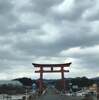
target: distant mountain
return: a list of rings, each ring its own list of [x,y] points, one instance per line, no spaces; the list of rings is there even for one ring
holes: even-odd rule
[[[13,79],[16,80],[22,83],[24,87],[25,86],[32,86],[33,82],[33,80],[29,78],[24,77],[22,78]]]
[[[95,83],[99,83],[99,77],[94,77],[96,78],[91,78]]]
[[[80,87],[89,86],[97,82],[99,82],[99,77],[88,79],[90,78],[84,77],[77,77],[75,78],[65,78],[67,84],[68,83],[72,83],[72,84],[80,86]],[[25,86],[33,86],[31,85],[35,82],[37,85],[38,83],[38,81],[39,79],[34,80],[30,78],[22,77],[24,78],[18,78],[13,80],[16,80],[20,82]],[[46,85],[50,85],[50,84],[54,85],[59,81],[62,79],[43,79],[43,81]]]
[[[94,77],[96,78],[91,78],[94,80],[99,80],[99,77]]]
[[[19,81],[15,80],[0,80],[0,86],[3,85],[11,85],[18,86],[22,86],[22,85]]]

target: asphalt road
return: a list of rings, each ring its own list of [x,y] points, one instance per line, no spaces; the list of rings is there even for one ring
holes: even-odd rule
[[[71,97],[73,96],[69,97],[71,96],[66,96],[54,95],[46,95],[45,97],[45,95],[41,97],[40,96],[39,100],[82,100],[82,98],[80,97]]]
[[[47,91],[46,94],[39,97],[38,100],[82,100],[82,98],[81,97],[69,96],[58,94],[56,94],[56,90],[53,88],[49,87],[48,89],[47,87]]]

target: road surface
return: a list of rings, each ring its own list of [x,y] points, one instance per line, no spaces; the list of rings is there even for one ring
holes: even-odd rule
[[[47,92],[43,95],[38,98],[37,100],[82,100],[82,97],[69,96],[58,94],[57,94],[55,89],[50,87],[48,89],[47,87]]]

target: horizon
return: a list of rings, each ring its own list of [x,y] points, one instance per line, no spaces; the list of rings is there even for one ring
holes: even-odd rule
[[[14,79],[2,80],[0,80],[1,81],[12,81],[16,79],[29,78],[27,79],[35,80],[39,80],[41,78],[36,78],[32,79],[31,77],[18,77]],[[80,77],[67,77],[63,79],[72,79],[75,78],[73,79],[77,78],[81,78],[85,77],[89,79],[99,78],[99,77],[89,77],[84,76]],[[43,80],[60,80],[62,78],[43,78]]]

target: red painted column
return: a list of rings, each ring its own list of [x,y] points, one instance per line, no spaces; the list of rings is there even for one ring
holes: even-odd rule
[[[44,67],[40,66],[40,92],[42,92],[43,84],[43,68]]]
[[[65,85],[64,74],[64,68],[65,67],[61,66],[61,72],[62,84],[63,90],[65,90]]]
[[[40,70],[40,80],[44,79],[43,78],[43,67],[41,65]]]
[[[63,80],[64,78],[64,67],[62,65],[61,70],[61,76]]]

